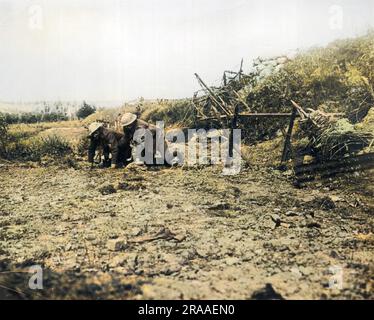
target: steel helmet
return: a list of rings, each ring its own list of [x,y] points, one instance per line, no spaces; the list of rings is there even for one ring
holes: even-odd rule
[[[94,133],[100,128],[103,127],[103,123],[98,122],[94,122],[90,124],[88,128],[89,133],[89,137],[90,136]]]
[[[137,116],[135,114],[131,113],[124,113],[121,118],[120,122],[122,127],[126,127],[132,124],[137,120]]]

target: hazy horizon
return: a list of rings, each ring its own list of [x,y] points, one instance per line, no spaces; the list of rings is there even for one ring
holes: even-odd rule
[[[217,0],[63,0],[34,1],[30,0],[0,0],[0,101],[82,101],[128,101],[142,97],[146,99],[191,97],[194,91],[200,87],[193,75],[195,71],[209,84],[217,84],[224,70],[239,68],[240,60],[244,57],[244,69],[248,70],[253,59],[259,56],[269,56],[287,53],[315,46],[323,46],[334,40],[361,35],[374,26],[374,0],[320,0],[316,1],[298,0],[273,1],[235,0],[231,1]]]

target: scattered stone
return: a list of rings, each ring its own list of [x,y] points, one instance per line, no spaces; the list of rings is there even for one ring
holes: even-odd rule
[[[169,228],[165,227],[161,227],[158,232],[152,235],[143,235],[137,236],[128,241],[131,243],[141,243],[164,239],[162,240],[175,240],[179,242],[183,241],[186,237],[186,233],[184,230],[180,231],[177,233],[171,232]]]
[[[196,249],[194,248],[190,248],[192,249],[187,249],[185,250],[180,254],[182,258],[186,259],[187,260],[191,260],[193,259],[198,255]]]
[[[208,207],[207,209],[210,210],[226,210],[230,209],[230,204],[226,202],[220,202],[218,203],[217,203]]]
[[[271,217],[272,221],[275,223],[275,227],[277,227],[281,225],[281,219],[279,215],[277,214],[272,214]]]
[[[210,249],[205,247],[200,247],[202,248],[198,248],[196,252],[196,255],[202,258],[206,258],[210,256],[211,255],[211,251]]]
[[[241,261],[238,258],[234,257],[229,257],[224,260],[224,261],[228,266],[232,266],[237,264]]]
[[[126,249],[128,246],[127,241],[124,239],[123,239],[117,238],[119,239],[114,239],[108,240],[107,244],[107,248],[111,251],[120,251]]]
[[[144,184],[135,182],[136,183],[127,184],[126,188],[124,190],[131,191],[135,191],[144,190],[142,191],[146,190],[146,186]]]
[[[130,233],[131,235],[136,237],[137,236],[141,235],[143,232],[143,230],[141,229],[142,228],[136,227],[132,229]]]
[[[295,216],[299,216],[301,214],[296,213],[298,212],[292,211],[288,211],[284,214],[289,217]]]
[[[323,197],[318,197],[306,203],[306,204],[309,208],[313,208],[325,210],[331,210],[335,208],[336,208],[335,202],[329,197],[327,196]]]
[[[186,231],[182,230],[184,231],[177,232],[179,233],[174,234],[173,239],[177,241],[178,242],[180,242],[186,239],[187,236]]]
[[[78,264],[77,264],[73,266],[73,271],[76,272],[80,272],[81,268],[82,267]]]
[[[163,266],[159,271],[160,274],[169,275],[171,275],[180,272],[180,271],[182,267],[178,264],[171,264],[167,266]]]
[[[126,263],[128,256],[125,254],[119,254],[117,255],[111,259],[110,263],[110,267],[116,268],[114,267],[123,267]]]
[[[325,197],[321,199],[322,203],[321,204],[321,208],[325,210],[330,210],[335,208],[336,206],[334,201],[329,197]]]
[[[312,274],[313,272],[313,268],[309,267],[300,266],[299,269],[301,273],[305,276],[308,276]]]
[[[110,185],[106,185],[100,188],[99,187],[99,192],[103,195],[107,195],[112,194],[117,192],[117,191],[114,187],[113,185],[109,184]]]
[[[117,189],[120,190],[127,190],[129,188],[129,184],[125,182],[119,182],[117,186]]]
[[[321,228],[321,224],[318,224],[320,223],[313,221],[308,222],[306,223],[306,227],[311,228]]]
[[[339,255],[335,250],[331,250],[330,254],[330,258],[331,257],[335,259],[339,259]]]
[[[91,234],[85,236],[85,238],[86,240],[91,241],[95,240],[97,238],[93,235],[89,235]]]

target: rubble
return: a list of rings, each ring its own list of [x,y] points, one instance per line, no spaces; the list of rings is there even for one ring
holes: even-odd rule
[[[151,235],[142,235],[128,240],[129,243],[141,243],[164,239],[162,240],[175,240],[179,242],[183,241],[186,237],[185,233],[184,232],[180,232],[177,234],[170,231],[171,230],[165,227],[161,227],[155,234]]]
[[[108,250],[113,251],[120,251],[126,249],[128,246],[127,240],[126,239],[118,238],[116,239],[112,239],[107,241],[107,246]]]
[[[117,192],[117,191],[114,187],[113,185],[109,184],[110,185],[105,185],[101,187],[98,189],[101,194],[103,195],[107,195],[112,194]]]

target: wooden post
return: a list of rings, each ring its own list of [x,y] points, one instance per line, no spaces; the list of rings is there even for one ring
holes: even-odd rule
[[[290,117],[290,121],[287,133],[285,138],[284,147],[282,154],[281,162],[282,164],[290,158],[291,146],[291,140],[292,132],[294,124],[295,118],[296,118],[297,110],[294,106]]]
[[[196,72],[195,74],[196,79],[197,78],[199,82],[202,86],[207,91],[211,98],[214,103],[227,115],[230,115],[230,112],[226,109],[225,104],[225,103],[220,97],[215,95],[213,91],[207,86],[199,76]],[[219,99],[221,102],[221,103],[218,101]]]
[[[223,75],[223,81],[225,87],[227,85],[227,81],[226,72],[224,72]]]
[[[229,142],[229,157],[233,158],[233,149],[234,145],[233,138],[233,130],[237,128],[237,122],[238,118],[239,108],[237,105],[234,110],[234,115],[232,119],[231,120],[231,124]]]
[[[239,81],[241,81],[241,77],[243,70],[243,59],[242,57],[241,61],[239,73],[238,72],[239,77]]]

